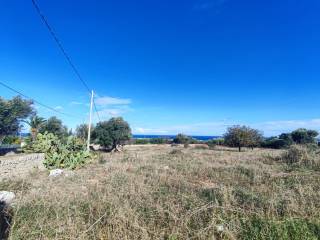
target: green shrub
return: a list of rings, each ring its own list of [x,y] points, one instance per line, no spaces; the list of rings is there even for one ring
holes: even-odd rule
[[[318,169],[320,169],[320,159],[319,152],[317,152],[317,146],[313,145],[293,145],[281,156],[281,160],[285,163],[291,166],[301,166],[309,168]]]
[[[179,134],[173,139],[173,143],[180,144],[190,143],[191,138],[188,136],[183,134]]]
[[[170,143],[170,140],[165,138],[147,138],[143,139],[134,139],[132,140],[132,144],[144,145],[145,144],[166,144]]]
[[[90,154],[86,150],[84,145],[83,145],[81,140],[72,136],[68,137],[65,144],[61,143],[57,136],[56,136],[51,133],[46,133],[42,134],[38,134],[35,142],[30,146],[27,147],[28,151],[38,152],[45,153],[45,158],[44,165],[48,168],[69,168],[73,169],[77,167],[86,163],[90,157]]]
[[[217,144],[216,140],[214,139],[212,139],[206,142],[207,146],[208,145],[210,149],[214,149]]]
[[[305,129],[303,128],[301,128],[296,130],[291,133],[291,136],[294,142],[298,144],[302,144],[315,143],[316,141],[316,139],[315,139],[318,135],[319,134],[317,131]]]
[[[281,139],[274,137],[270,138],[269,138],[263,141],[261,145],[264,148],[277,149],[281,149],[289,147],[289,146],[284,139]]]
[[[150,139],[133,139],[132,142],[132,144],[141,145],[150,144]]]
[[[153,138],[149,140],[151,144],[165,144],[169,143],[169,140],[165,138]]]

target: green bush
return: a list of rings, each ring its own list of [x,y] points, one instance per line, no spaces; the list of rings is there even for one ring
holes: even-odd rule
[[[214,149],[217,144],[216,140],[214,139],[210,139],[212,140],[208,140],[206,143],[209,147],[210,149]]]
[[[153,138],[149,140],[151,144],[165,144],[169,143],[169,140],[165,138]]]
[[[141,145],[148,144],[169,144],[170,142],[170,140],[165,138],[142,138],[140,139],[134,139],[132,140],[132,144],[137,144]]]
[[[150,139],[133,139],[132,141],[132,145],[133,144],[141,145],[150,144]]]
[[[286,148],[290,146],[290,144],[289,144],[283,139],[281,139],[276,137],[272,137],[267,139],[262,142],[261,147],[265,148],[276,149],[282,149]]]
[[[296,130],[291,133],[291,136],[294,142],[298,144],[302,144],[315,143],[316,141],[316,139],[315,139],[318,135],[319,134],[317,131],[305,129],[303,128],[301,128]]]
[[[320,158],[318,150],[318,146],[312,144],[310,145],[293,145],[282,155],[281,160],[290,166],[297,166],[301,167],[301,166],[314,169],[320,169]]]
[[[72,136],[68,137],[65,144],[61,143],[57,136],[56,136],[51,133],[46,133],[42,134],[38,134],[35,142],[30,146],[26,149],[29,151],[45,153],[45,159],[44,164],[48,169],[55,168],[69,168],[73,169],[77,167],[86,163],[90,159],[90,154],[86,150],[84,145],[83,145],[81,140]]]
[[[191,138],[188,136],[183,134],[179,134],[173,139],[173,143],[180,144],[190,143]]]

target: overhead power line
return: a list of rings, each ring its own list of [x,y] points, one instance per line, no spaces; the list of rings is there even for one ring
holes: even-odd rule
[[[75,65],[72,61],[70,57],[67,53],[61,42],[57,36],[53,29],[50,25],[47,19],[43,13],[42,12],[35,0],[32,0],[33,5],[45,25],[49,31],[51,35],[57,44],[57,45],[63,54],[66,59],[68,63],[71,67],[78,78],[82,83],[88,92],[90,93],[91,91],[87,84],[82,77]]]
[[[46,17],[42,12],[39,6],[36,1],[37,0],[32,0],[33,6],[34,6],[42,21],[45,25],[46,26],[61,52],[62,52],[68,63],[76,75],[77,77],[82,83],[88,92],[91,93],[91,91],[88,85],[83,78],[73,62],[72,62],[71,58],[68,54],[63,46],[61,41],[59,39],[51,26],[48,21]],[[93,100],[93,102],[94,108],[98,117],[99,121],[101,121],[101,119],[95,103]]]
[[[0,81],[0,85],[1,85],[6,88],[18,94],[23,97],[31,100],[35,103],[36,103],[41,106],[46,108],[57,113],[70,117],[79,118],[75,116],[70,114],[59,111],[56,109],[51,107],[36,100],[15,89]]]
[[[99,121],[101,121],[100,115],[97,109],[97,107],[94,100],[93,99],[94,108],[98,117]]]

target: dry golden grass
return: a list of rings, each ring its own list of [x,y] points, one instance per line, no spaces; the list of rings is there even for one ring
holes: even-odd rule
[[[67,176],[50,179],[47,172],[33,172],[26,181],[6,183],[5,188],[10,188],[10,184],[16,188],[18,198],[14,210],[13,224],[10,239],[126,239],[130,240],[141,239],[319,239],[320,233],[320,177],[317,171],[298,169],[288,171],[287,165],[274,160],[282,152],[273,150],[257,150],[238,153],[235,149],[219,148],[215,150],[177,147],[173,148],[167,145],[147,145],[143,146],[127,146],[122,153],[101,154],[97,160]]]

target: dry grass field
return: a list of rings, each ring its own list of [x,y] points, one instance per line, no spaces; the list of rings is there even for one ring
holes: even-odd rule
[[[29,177],[23,180],[16,179],[0,183],[1,189],[13,191],[17,194],[16,204],[14,208],[10,239],[115,239],[124,240],[147,239],[166,239],[170,240],[191,239],[320,239],[320,176],[319,171],[297,168],[293,169],[277,160],[282,151],[257,149],[239,153],[234,149],[220,148],[212,150],[191,146],[187,149],[165,145],[147,145],[143,146],[126,146],[122,153],[104,153],[97,156],[96,160],[80,169],[55,178],[48,178],[48,172],[33,171]]]

